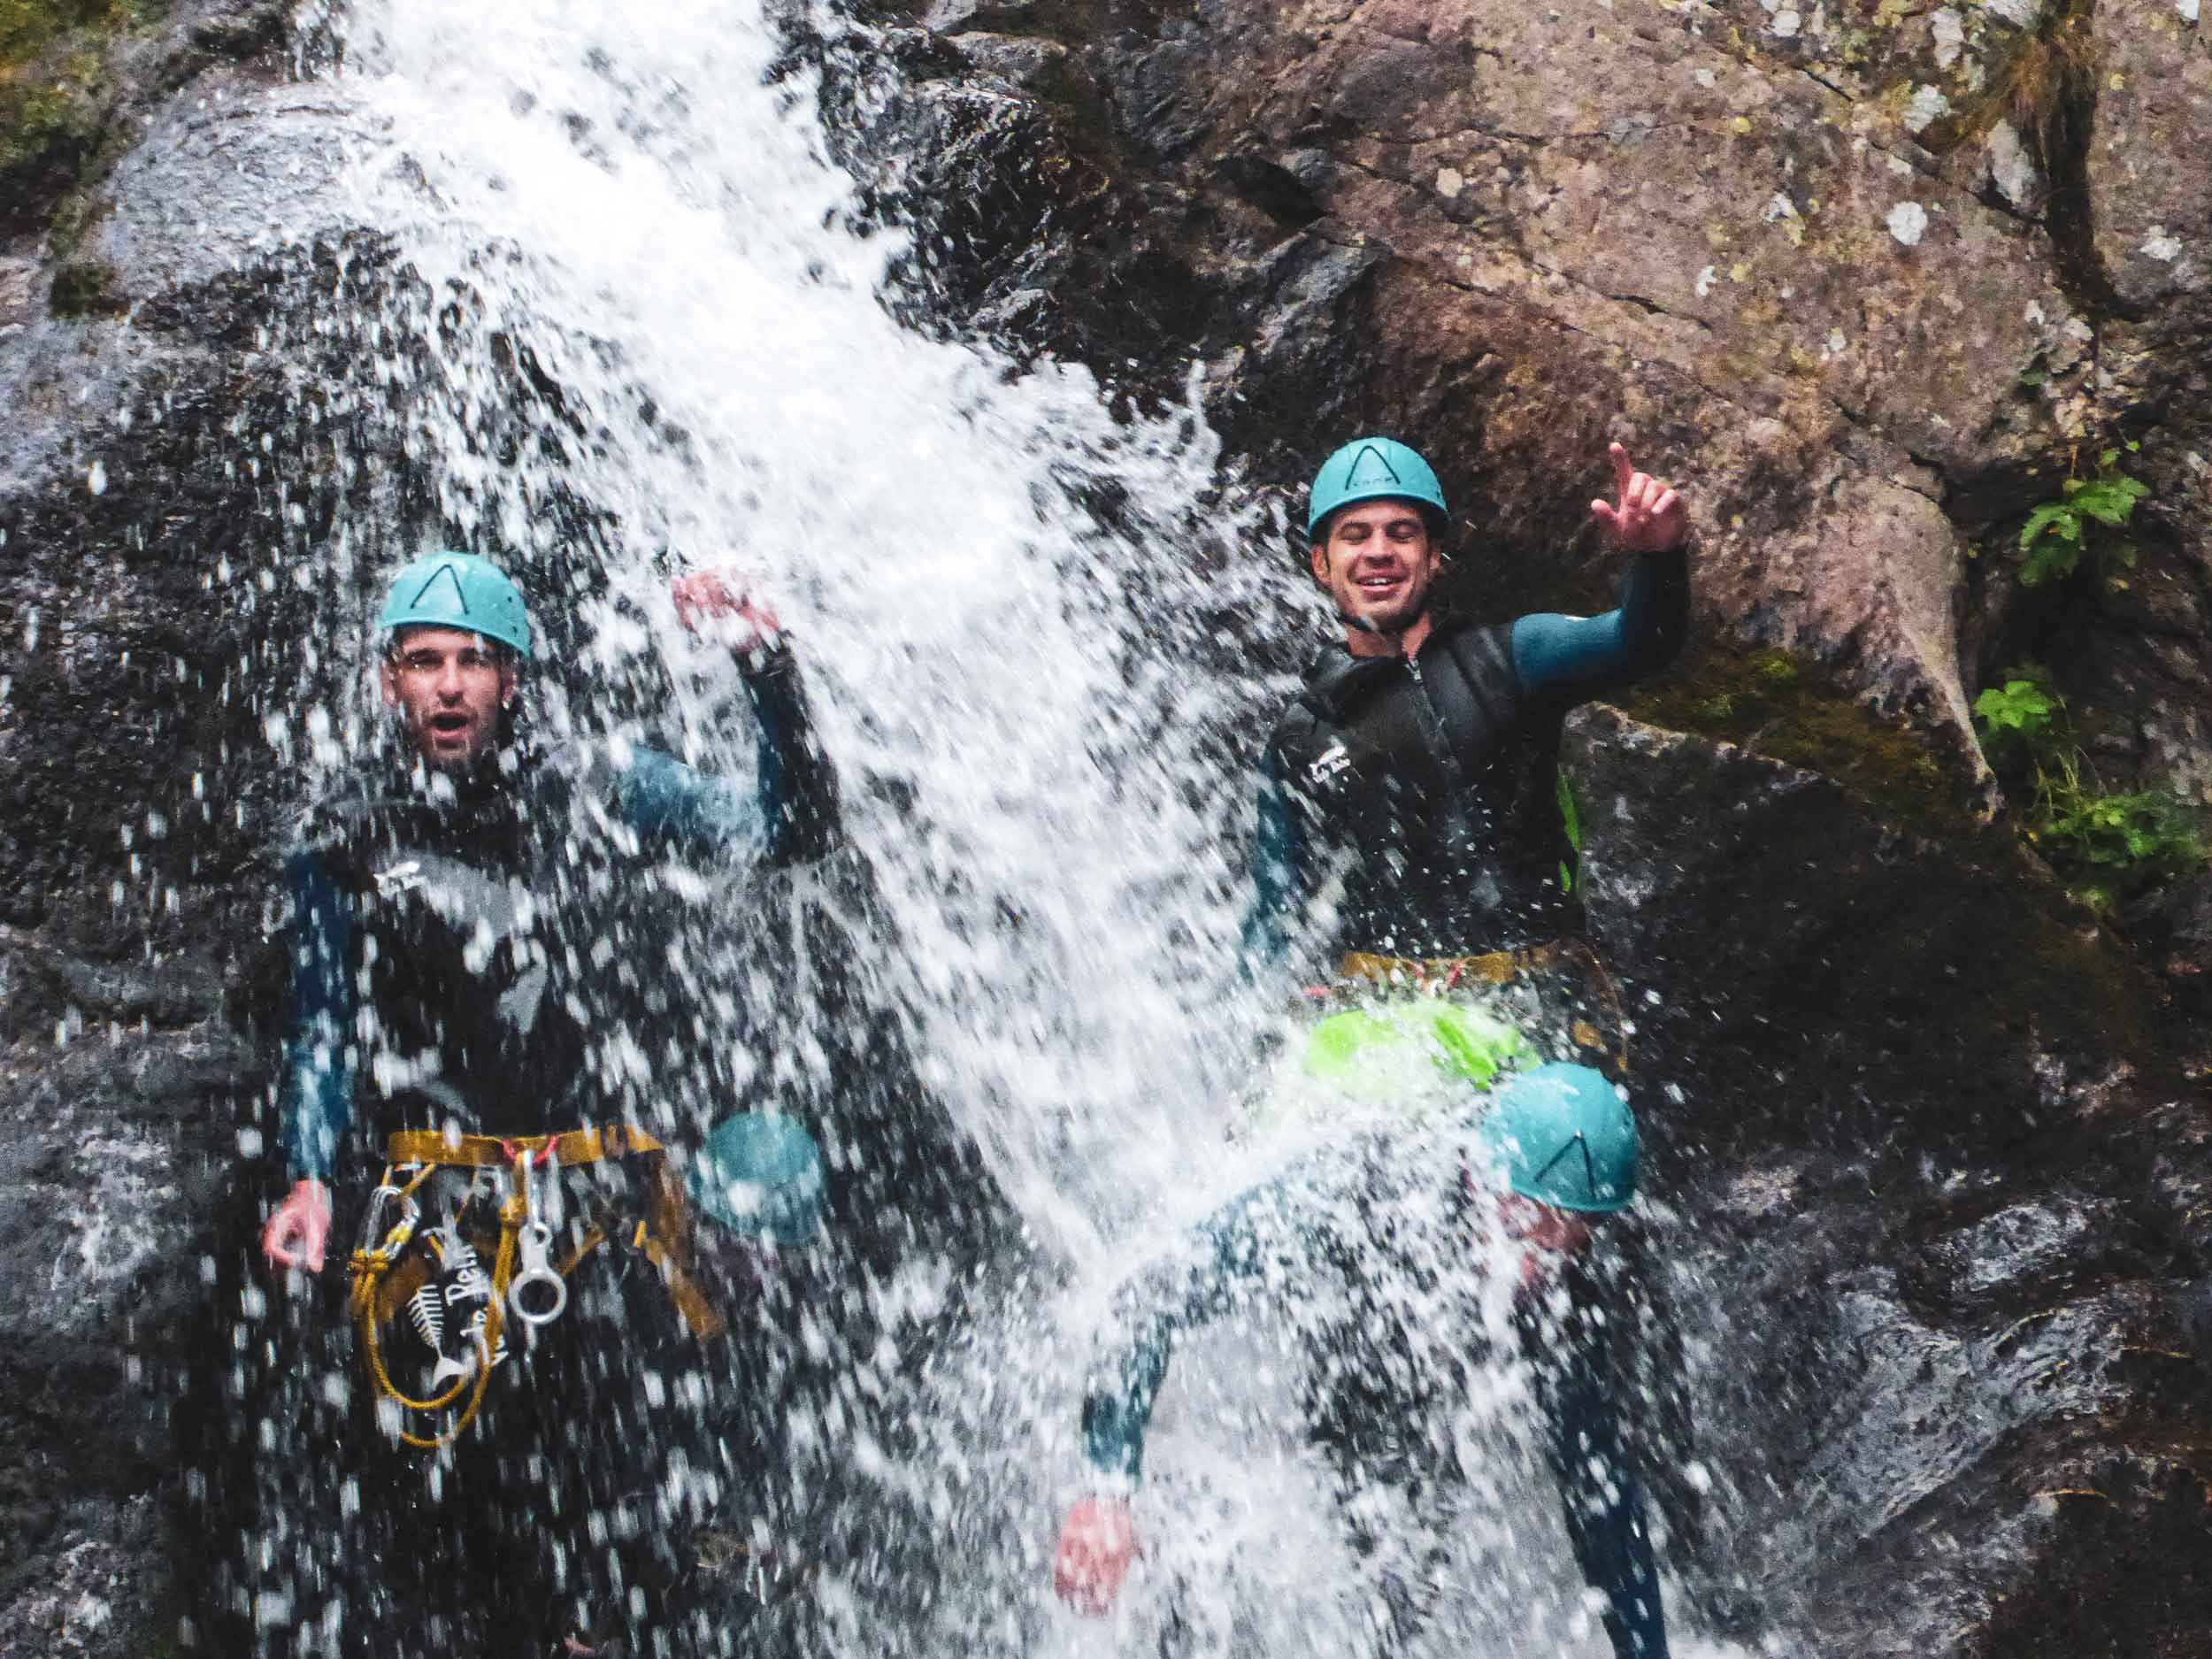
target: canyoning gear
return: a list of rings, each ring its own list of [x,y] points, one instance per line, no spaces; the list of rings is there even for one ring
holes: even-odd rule
[[[349,1297],[371,1379],[381,1395],[410,1411],[433,1415],[452,1409],[458,1415],[446,1429],[419,1434],[403,1427],[398,1438],[411,1446],[432,1450],[451,1444],[475,1418],[502,1350],[505,1319],[541,1325],[557,1318],[567,1305],[566,1280],[593,1252],[613,1240],[634,1249],[658,1271],[672,1306],[692,1334],[703,1343],[721,1335],[727,1324],[695,1278],[693,1227],[682,1185],[668,1168],[665,1148],[656,1137],[633,1126],[618,1125],[533,1136],[495,1137],[408,1130],[390,1137],[387,1171],[369,1208],[362,1245],[351,1257]],[[461,1244],[494,1260],[481,1315],[468,1323],[475,1358],[458,1371],[443,1363],[451,1346],[451,1331],[440,1330],[433,1393],[418,1399],[393,1382],[383,1334],[425,1286],[452,1264]],[[641,1213],[618,1215],[604,1205],[556,1263],[544,1191],[560,1171],[608,1159],[632,1159],[641,1164],[647,1198]],[[457,1221],[442,1246],[419,1230],[424,1190],[435,1176],[454,1171],[490,1171],[497,1222],[495,1235],[470,1237]],[[457,1210],[465,1218],[480,1188],[465,1178]]]
[[[816,1141],[796,1119],[786,1114],[755,1111],[733,1115],[717,1125],[687,1174],[690,1192],[703,1215],[741,1236],[780,1248],[815,1243],[823,1222],[826,1182],[824,1161]]]
[[[564,1276],[555,1271],[551,1259],[554,1223],[548,1216],[557,1208],[546,1201],[549,1160],[526,1158],[517,1160],[517,1180],[523,1213],[518,1231],[516,1271],[506,1290],[506,1303],[511,1315],[527,1325],[549,1324],[565,1311],[568,1297]]]
[[[1404,498],[1425,507],[1434,535],[1441,536],[1448,522],[1448,508],[1438,477],[1424,457],[1408,445],[1388,437],[1371,436],[1354,440],[1337,449],[1322,464],[1309,489],[1308,535],[1316,535],[1329,515],[1348,504],[1380,498]]]
[[[1629,574],[1622,608],[1600,618],[1525,617],[1508,627],[1442,618],[1413,656],[1354,657],[1339,647],[1324,655],[1278,726],[1266,751],[1254,863],[1255,896],[1242,929],[1245,970],[1255,977],[1275,971],[1294,948],[1381,951],[1409,957],[1447,956],[1534,941],[1567,929],[1574,910],[1557,877],[1564,848],[1556,803],[1555,720],[1569,706],[1658,668],[1678,650],[1688,618],[1687,556],[1679,550],[1641,557]],[[1307,910],[1320,886],[1342,880],[1325,912],[1333,936],[1310,939]]]
[[[1486,1087],[1504,1071],[1536,1057],[1536,1050],[1515,1027],[1474,1008],[1438,997],[1418,997],[1348,1010],[1325,1017],[1309,1032],[1302,1062],[1305,1074],[1358,1098],[1383,1101],[1440,1080]]]
[[[1560,999],[1571,1011],[1564,1033],[1574,1045],[1621,1079],[1629,1073],[1625,1022],[1616,982],[1589,942],[1578,938],[1562,938],[1540,944],[1467,956],[1409,958],[1364,951],[1348,951],[1340,958],[1336,972],[1339,982],[1356,987],[1374,986],[1394,991],[1417,990],[1432,995],[1448,995],[1458,987],[1503,987],[1524,981],[1554,981],[1566,993]]]
[[[493,1345],[487,1325],[494,1286],[475,1249],[455,1228],[428,1230],[421,1235],[435,1263],[431,1278],[407,1301],[406,1312],[419,1340],[435,1357],[427,1393],[434,1396],[467,1374],[487,1350],[495,1366],[506,1356],[503,1340]]]
[[[1586,1213],[1611,1214],[1627,1207],[1636,1191],[1640,1144],[1634,1117],[1617,1087],[1590,1067],[1553,1062],[1514,1077],[1499,1091],[1478,1130],[1477,1145],[1483,1155],[1499,1167],[1514,1193],[1557,1208]]]
[[[498,566],[477,554],[439,550],[411,561],[393,578],[375,626],[381,634],[410,626],[448,627],[476,633],[511,649],[526,660],[532,655],[532,628],[521,592]]]
[[[1109,1615],[1141,1548],[1129,1502],[1121,1497],[1093,1495],[1079,1498],[1071,1508],[1063,1525],[1055,1550],[1053,1574],[1055,1590],[1075,1611],[1090,1617]]]

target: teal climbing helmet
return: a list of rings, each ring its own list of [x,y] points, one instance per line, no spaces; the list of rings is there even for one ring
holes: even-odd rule
[[[1448,518],[1448,507],[1436,474],[1423,457],[1409,446],[1387,437],[1371,436],[1354,440],[1332,454],[1317,472],[1310,492],[1308,534],[1314,535],[1331,513],[1345,506],[1370,499],[1404,498],[1428,508],[1432,531],[1440,535]]]
[[[1615,1086],[1598,1071],[1583,1065],[1553,1062],[1517,1075],[1498,1092],[1478,1130],[1478,1147],[1498,1164],[1513,1192],[1562,1210],[1609,1215],[1626,1208],[1636,1190],[1640,1141],[1633,1116]]]
[[[692,1196],[708,1217],[749,1240],[784,1247],[814,1243],[823,1221],[826,1188],[825,1162],[815,1139],[795,1118],[783,1114],[746,1110],[726,1118],[715,1126],[687,1171]]]
[[[415,625],[469,630],[511,648],[524,659],[531,655],[532,629],[523,597],[514,583],[493,562],[475,554],[440,550],[413,560],[395,576],[376,626],[382,634]]]

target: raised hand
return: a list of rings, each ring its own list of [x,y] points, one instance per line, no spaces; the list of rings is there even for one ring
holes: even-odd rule
[[[1125,1498],[1091,1495],[1079,1500],[1071,1508],[1061,1530],[1054,1562],[1054,1585],[1058,1595],[1078,1613],[1101,1618],[1110,1612],[1140,1548],[1130,1503]]]
[[[1591,516],[1605,527],[1618,548],[1632,552],[1665,551],[1680,544],[1688,533],[1687,508],[1677,492],[1662,480],[1635,470],[1624,446],[1617,441],[1608,447],[1614,471],[1618,504],[1609,504],[1601,499],[1591,502]]]
[[[670,587],[680,622],[688,630],[721,640],[733,650],[749,654],[771,650],[781,641],[781,626],[770,607],[754,600],[721,572],[689,572],[675,580]]]

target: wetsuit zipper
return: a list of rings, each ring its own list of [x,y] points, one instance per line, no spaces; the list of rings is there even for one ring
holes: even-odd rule
[[[1441,804],[1446,846],[1464,849],[1472,836],[1468,814],[1468,784],[1440,713],[1429,693],[1425,679],[1417,657],[1409,653],[1403,658],[1418,702],[1423,733],[1445,779],[1448,797]]]
[[[1465,789],[1465,780],[1439,713],[1430,695],[1417,657],[1409,654],[1404,660],[1418,700],[1424,734],[1455,798]]]

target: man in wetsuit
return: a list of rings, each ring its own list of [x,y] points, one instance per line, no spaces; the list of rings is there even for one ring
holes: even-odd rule
[[[1266,749],[1254,868],[1256,895],[1243,931],[1247,971],[1263,982],[1293,958],[1328,964],[1340,949],[1411,961],[1462,958],[1541,941],[1561,930],[1565,896],[1558,878],[1560,834],[1548,757],[1559,715],[1574,704],[1657,670],[1677,653],[1687,626],[1689,562],[1687,511],[1676,491],[1634,468],[1620,443],[1609,447],[1618,500],[1592,502],[1592,517],[1635,559],[1618,610],[1589,618],[1538,612],[1500,625],[1440,612],[1432,602],[1449,526],[1445,495],[1432,469],[1405,444],[1380,437],[1356,440],[1331,456],[1312,483],[1309,513],[1311,571],[1340,612],[1345,644],[1317,660]],[[1332,885],[1338,895],[1325,910],[1315,902]]]
[[[1661,668],[1679,649],[1688,616],[1688,519],[1680,495],[1609,446],[1617,499],[1591,503],[1591,515],[1619,549],[1635,555],[1619,608],[1592,618],[1539,612],[1501,625],[1442,613],[1432,602],[1450,526],[1446,496],[1429,463],[1406,444],[1379,435],[1345,443],[1321,465],[1309,496],[1310,568],[1341,618],[1345,642],[1318,660],[1266,747],[1254,859],[1254,896],[1240,935],[1246,974],[1263,985],[1296,968],[1402,987],[1493,981],[1540,970],[1566,918],[1550,754],[1559,717],[1571,705]],[[1620,1460],[1609,1374],[1571,1343],[1533,1356],[1557,1384],[1540,1390],[1556,1445],[1568,1433],[1606,1448],[1601,1520],[1573,1533],[1585,1576],[1609,1598],[1608,1627],[1620,1659],[1664,1659],[1665,1640],[1637,1484]],[[1600,1046],[1595,1032],[1577,1019],[1578,1046]]]
[[[1305,1394],[1309,1432],[1334,1464],[1347,1529],[1363,1555],[1383,1554],[1384,1644],[1398,1647],[1417,1635],[1440,1592],[1447,1551],[1439,1537],[1379,1537],[1360,1512],[1375,1487],[1396,1488],[1430,1529],[1432,1507],[1463,1474],[1455,1409],[1464,1363],[1488,1339],[1476,1281],[1454,1270],[1495,1255],[1485,1243],[1502,1238],[1519,1258],[1512,1320],[1548,1428],[1544,1448],[1578,1563],[1608,1601],[1603,1621],[1620,1659],[1663,1659],[1667,1651],[1655,1562],[1611,1404],[1624,1360],[1617,1322],[1597,1312],[1622,1264],[1617,1251],[1598,1248],[1598,1226],[1633,1199],[1640,1151],[1634,1120],[1615,1086],[1588,1066],[1552,1062],[1511,1078],[1492,1096],[1464,1096],[1437,1134],[1367,1137],[1310,1158],[1221,1209],[1115,1297],[1111,1339],[1083,1403],[1081,1437],[1095,1487],[1070,1509],[1054,1558],[1055,1588],[1081,1613],[1109,1612],[1139,1551],[1131,1497],[1141,1473],[1146,1432],[1178,1333],[1215,1320],[1290,1307],[1298,1333],[1314,1352]]]
[[[495,565],[474,555],[439,552],[401,571],[380,615],[382,697],[396,717],[397,751],[318,810],[288,866],[291,965],[279,1136],[291,1185],[262,1235],[273,1269],[322,1270],[337,1196],[357,1208],[387,1167],[352,1272],[369,1377],[356,1356],[332,1459],[343,1481],[319,1494],[304,1470],[265,1495],[244,1576],[260,1644],[289,1653],[302,1631],[342,1653],[465,1652],[536,1659],[564,1650],[640,1656],[690,1647],[680,1593],[696,1562],[687,1534],[726,1481],[703,1416],[703,1344],[720,1329],[663,1144],[672,1113],[641,1079],[627,1004],[607,980],[611,877],[640,852],[770,865],[819,857],[835,833],[834,784],[808,728],[795,664],[770,618],[705,573],[676,583],[679,618],[730,640],[758,724],[758,787],[741,787],[645,749],[594,758],[539,743],[518,717],[534,635],[519,590]],[[379,1319],[379,1286],[412,1262],[422,1283],[404,1303],[415,1328]],[[403,1363],[411,1333],[438,1370],[426,1386]],[[505,1295],[530,1270],[537,1225],[535,1304]],[[332,1371],[302,1409],[322,1411],[341,1379]],[[411,1240],[388,1229],[404,1210],[422,1215]],[[425,1413],[400,1402],[435,1394],[446,1408]]]

